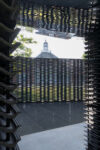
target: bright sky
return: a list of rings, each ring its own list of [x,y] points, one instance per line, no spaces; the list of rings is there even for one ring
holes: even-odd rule
[[[32,53],[32,57],[36,57],[41,51],[43,48],[43,44],[45,40],[47,41],[49,46],[49,50],[58,57],[61,58],[82,58],[82,56],[85,50],[84,47],[85,47],[84,43],[84,39],[83,38],[75,37],[72,38],[68,40],[69,39],[64,39],[58,38],[47,36],[36,34],[36,30],[33,31],[33,33],[28,32],[24,30],[20,30],[22,31],[20,33],[22,34],[23,33],[25,37],[32,37],[36,42],[37,40],[37,44],[29,44],[29,46],[28,47],[32,49],[33,55]]]

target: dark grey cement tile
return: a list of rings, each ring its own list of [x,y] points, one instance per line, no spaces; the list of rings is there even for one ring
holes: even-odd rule
[[[69,103],[43,103],[45,104],[36,103],[18,104],[19,110],[20,108],[21,113],[18,117],[18,119],[22,125],[22,128],[20,130],[21,135],[29,134],[31,133],[38,132],[46,130],[52,129],[69,125],[79,123],[84,121],[83,116],[83,103],[81,102],[73,103],[67,102]]]

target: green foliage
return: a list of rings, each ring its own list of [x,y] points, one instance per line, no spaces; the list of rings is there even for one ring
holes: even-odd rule
[[[24,47],[23,51],[25,52],[22,52],[18,50],[20,49],[16,50],[16,51],[14,55],[14,56],[18,57],[16,56],[27,57],[31,57],[32,53],[32,52],[31,48]],[[23,46],[24,45],[20,45],[21,49]]]
[[[25,57],[30,57],[32,55],[32,51],[31,48],[26,48],[25,51]]]
[[[30,43],[31,44],[37,44],[37,40],[36,42],[32,37],[28,38],[23,36],[25,35],[21,34],[18,36],[17,35],[16,41],[15,39],[14,43],[18,42],[22,42],[21,43],[19,47],[12,55],[12,56],[16,56],[27,57],[31,57],[32,55],[32,49],[28,47]]]
[[[29,27],[25,27],[26,31],[33,33],[31,32],[33,32],[33,28]]]
[[[85,59],[87,55],[86,54],[85,52],[82,57],[82,59]]]
[[[21,34],[21,36],[20,34],[17,38],[17,40],[27,44],[29,44],[36,43],[34,44],[38,43],[32,39],[34,38],[30,38],[24,37],[25,36]]]

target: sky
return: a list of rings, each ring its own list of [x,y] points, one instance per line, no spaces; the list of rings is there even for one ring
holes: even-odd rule
[[[42,50],[43,48],[43,44],[45,40],[47,41],[49,46],[49,50],[59,58],[72,58],[76,59],[81,58],[85,51],[84,39],[79,37],[75,37],[75,35],[73,38],[69,39],[64,39],[58,38],[47,36],[36,34],[37,30],[34,29],[32,33],[27,31],[22,28],[22,31],[21,29],[20,34],[24,34],[24,37],[32,37],[36,42],[37,40],[37,44],[29,44],[28,47],[32,49],[32,57],[36,57]]]

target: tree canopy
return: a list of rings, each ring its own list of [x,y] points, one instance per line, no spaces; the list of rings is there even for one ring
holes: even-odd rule
[[[14,42],[14,43],[19,42],[21,42],[20,46],[18,47],[16,51],[12,54],[12,56],[16,56],[27,57],[31,57],[32,55],[32,50],[33,49],[29,48],[29,44],[37,44],[37,40],[36,42],[32,37],[28,38],[30,37],[26,37],[22,34],[19,34]],[[24,29],[28,32],[32,32],[32,31],[26,28]]]

